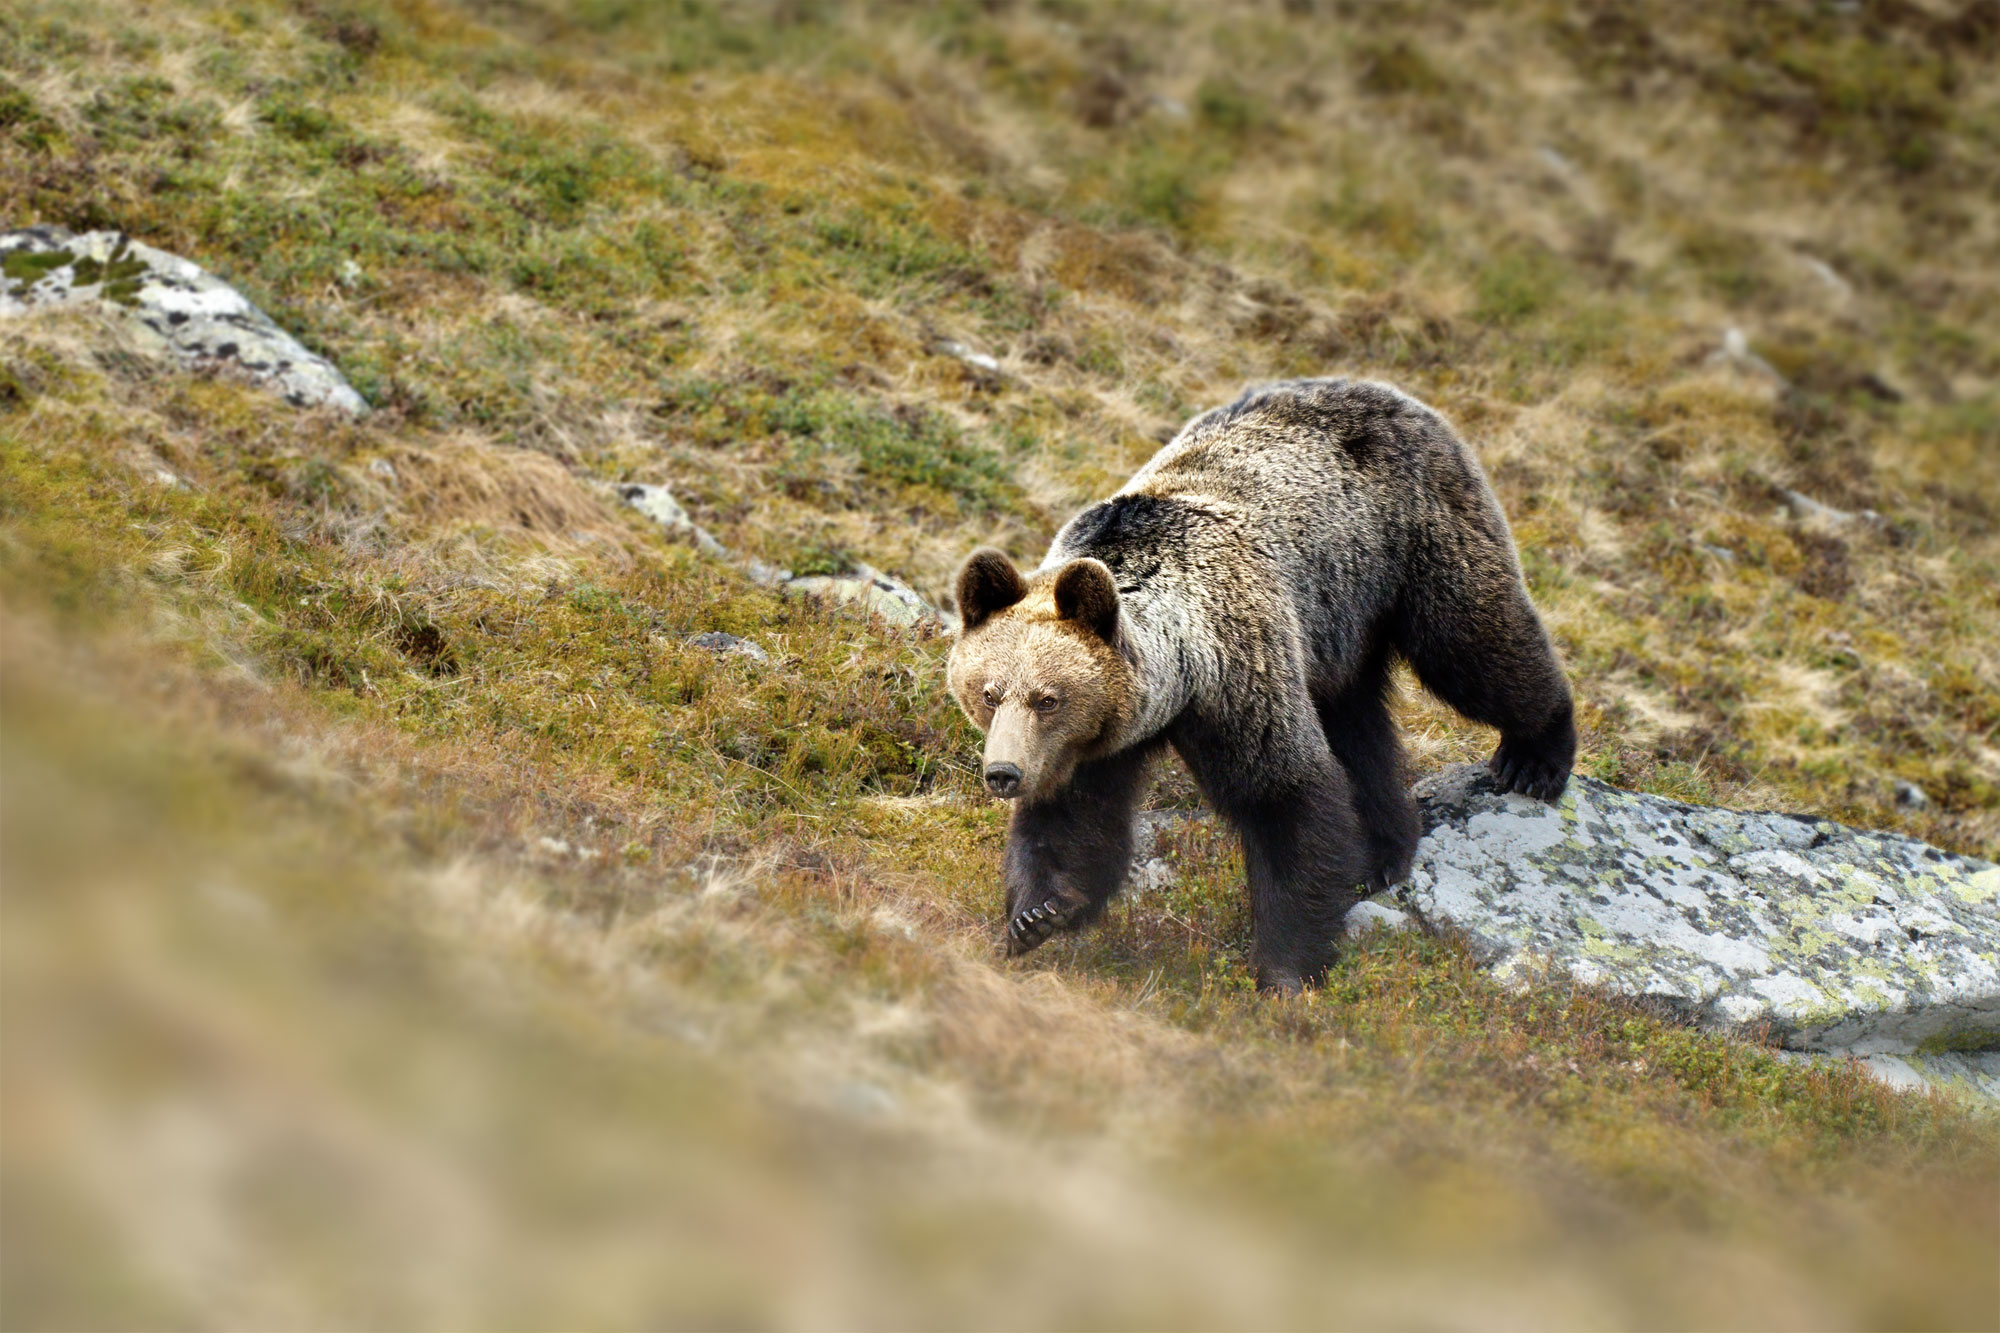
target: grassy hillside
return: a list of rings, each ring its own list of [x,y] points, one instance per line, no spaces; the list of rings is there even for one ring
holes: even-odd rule
[[[1238,860],[1212,820],[1174,835],[1181,884],[1118,906],[1104,930],[1009,965],[993,948],[1003,813],[975,790],[976,737],[943,698],[943,640],[781,597],[651,530],[608,484],[664,481],[731,548],[806,573],[872,563],[942,597],[956,559],[984,540],[1031,560],[1072,509],[1117,485],[1186,416],[1264,377],[1334,371],[1390,377],[1444,409],[1484,459],[1577,688],[1587,772],[1683,798],[1816,811],[1994,857],[2000,837],[2000,32],[1983,5],[928,5],[29,1],[0,12],[0,223],[122,228],[220,272],[346,373],[377,409],[360,422],[296,413],[244,385],[162,371],[94,315],[0,322],[0,993],[0,1313],[8,1325],[1723,1323],[1981,1325],[1994,1318],[2000,1133],[1991,1117],[1686,1032],[1588,993],[1495,988],[1448,941],[1378,939],[1348,951],[1323,994],[1279,1004],[1250,996]],[[1424,766],[1484,755],[1493,740],[1411,691],[1401,710]],[[718,658],[688,639],[714,629],[754,638],[773,661]],[[949,340],[998,357],[997,374],[941,350]],[[1185,776],[1164,774],[1157,802],[1193,804]]]

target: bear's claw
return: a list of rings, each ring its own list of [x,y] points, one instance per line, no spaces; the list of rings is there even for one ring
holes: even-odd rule
[[[1009,954],[1016,955],[1024,954],[1038,947],[1067,922],[1072,912],[1057,899],[1051,897],[1039,905],[1016,914],[1008,921]]]
[[[1505,790],[1519,793],[1545,801],[1553,801],[1560,797],[1567,786],[1569,771],[1543,756],[1523,755],[1503,744],[1488,763],[1499,787]]]

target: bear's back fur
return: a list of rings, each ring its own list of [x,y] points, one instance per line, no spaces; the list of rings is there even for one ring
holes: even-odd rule
[[[1139,616],[1167,599],[1182,604],[1175,620],[1199,619],[1215,630],[1253,610],[1259,624],[1291,620],[1310,655],[1300,665],[1317,693],[1340,690],[1378,636],[1384,615],[1435,577],[1519,586],[1518,566],[1506,521],[1474,459],[1434,411],[1386,384],[1340,379],[1307,379],[1265,385],[1193,420],[1114,496],[1082,511],[1057,535],[1044,566],[1087,555],[1108,565]]]

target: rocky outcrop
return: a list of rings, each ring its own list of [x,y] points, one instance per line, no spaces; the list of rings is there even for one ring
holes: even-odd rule
[[[1482,767],[1460,766],[1422,782],[1416,791],[1428,826],[1409,879],[1395,892],[1428,926],[1458,931],[1495,973],[1504,977],[1562,976],[1638,997],[1711,1029],[1774,1042],[1794,1051],[1873,1057],[1927,1077],[1990,1081],[2000,1068],[1988,1053],[2000,1050],[2000,867],[1893,834],[1857,831],[1819,818],[1697,807],[1576,777],[1559,805],[1498,792]]]
[[[89,303],[122,315],[143,343],[185,367],[228,368],[277,391],[293,406],[332,408],[357,415],[368,410],[364,401],[332,364],[307,350],[234,288],[192,262],[139,243],[114,230],[73,234],[57,227],[34,227],[0,233],[0,318],[47,306]]]
[[[832,603],[853,605],[898,626],[913,626],[927,618],[944,624],[943,617],[908,585],[866,564],[860,564],[850,573],[793,577],[783,580],[778,586],[788,594],[815,597]]]

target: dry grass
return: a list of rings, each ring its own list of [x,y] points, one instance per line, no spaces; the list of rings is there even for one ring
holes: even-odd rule
[[[17,220],[120,227],[223,272],[349,373],[378,409],[361,423],[298,416],[237,385],[163,373],[100,321],[49,316],[0,327],[0,706],[4,706],[6,1323],[1782,1323],[1974,1325],[1991,1320],[1993,1125],[1943,1101],[1894,1096],[1850,1071],[1806,1072],[1558,987],[1503,993],[1446,942],[1381,940],[1349,951],[1325,996],[1294,1006],[1249,996],[1238,859],[1212,820],[1171,837],[1180,884],[1124,903],[1099,933],[1002,966],[990,940],[1000,819],[969,781],[972,736],[941,692],[942,643],[782,600],[646,529],[607,484],[664,481],[732,548],[805,572],[870,562],[938,594],[965,549],[989,540],[1031,557],[1075,505],[1119,483],[1178,421],[1258,378],[1336,370],[1394,378],[1446,409],[1486,460],[1578,689],[1589,772],[1688,799],[1812,809],[1990,855],[2000,847],[2000,656],[1992,39],[1974,12],[1595,8],[1563,14],[1214,5],[1167,26],[1135,10],[1006,6],[918,15],[800,6],[621,11],[441,3],[129,7],[72,0],[0,14],[0,190]],[[1410,690],[1402,710],[1422,766],[1479,756],[1491,741]],[[767,668],[690,644],[711,629],[755,638]],[[1871,519],[1796,518],[1788,489]],[[1730,326],[1788,383],[1718,351]],[[939,351],[950,339],[999,358],[998,376]],[[1892,804],[1896,777],[1932,794],[1925,812]],[[1185,774],[1165,774],[1159,800],[1192,804]]]

